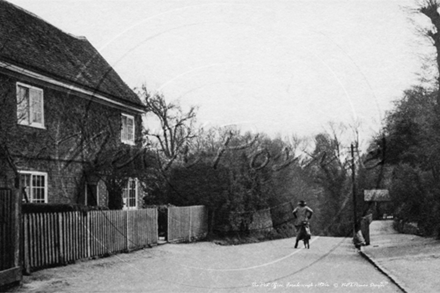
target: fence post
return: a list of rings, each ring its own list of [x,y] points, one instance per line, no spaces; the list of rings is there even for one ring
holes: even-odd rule
[[[31,271],[30,272],[30,267],[29,244],[29,235],[28,237],[29,229],[29,222],[28,215],[26,214],[24,214],[23,221],[23,228],[24,246],[23,244],[24,249],[23,253],[24,259],[24,273],[29,275]]]
[[[16,195],[15,197],[14,208],[14,216],[13,214],[15,225],[15,241],[14,245],[15,249],[14,254],[15,255],[14,262],[14,266],[20,268],[16,276],[18,281],[21,282],[22,278],[21,265],[20,248],[21,244],[20,243],[22,239],[20,238],[22,229],[22,215],[21,206],[22,202],[20,189],[20,185],[19,183],[19,188],[14,191]]]
[[[57,213],[58,220],[59,234],[59,252],[60,262],[64,264],[65,264],[65,259],[63,247],[64,246],[63,237],[64,232],[63,225],[63,214],[65,213]]]
[[[90,258],[91,256],[91,247],[90,226],[90,211],[88,211],[87,210],[85,219],[86,221],[86,231],[87,253],[87,258]]]
[[[190,243],[192,240],[192,215],[193,207],[190,207],[189,210],[189,239],[188,239]]]
[[[129,226],[129,212],[128,210],[123,213],[126,215],[126,251],[128,252],[130,251],[129,242],[129,233],[130,235]]]
[[[170,230],[171,222],[171,214],[170,210],[171,212],[171,207],[168,206],[167,209],[167,231],[166,238],[167,242],[170,242],[170,238],[171,232],[170,234],[171,228]]]

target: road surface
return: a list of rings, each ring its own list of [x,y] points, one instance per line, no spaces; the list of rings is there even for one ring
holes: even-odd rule
[[[294,249],[294,239],[287,239],[235,246],[221,246],[208,242],[203,242],[188,244],[167,244],[127,254],[123,254],[101,259],[80,262],[72,265],[38,271],[26,278],[23,286],[13,292],[385,292],[402,292],[368,262],[360,256],[353,246],[350,239],[326,237],[313,237],[310,249]]]

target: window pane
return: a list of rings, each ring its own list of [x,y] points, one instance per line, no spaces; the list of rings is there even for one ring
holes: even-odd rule
[[[42,188],[37,187],[33,187],[33,202],[44,202],[44,189]]]
[[[134,179],[130,179],[129,184],[130,184],[129,188],[130,192],[129,196],[130,198],[129,206],[132,207],[136,207],[136,181]]]
[[[29,174],[22,174],[20,175],[21,183],[22,187],[23,187],[27,197],[30,202],[31,200],[31,193],[30,195],[31,188],[30,190],[31,182],[31,175]]]
[[[130,179],[129,183],[130,181],[130,187],[131,191],[135,190],[136,185],[136,181],[134,179]]]
[[[127,131],[127,139],[130,141],[134,141],[134,122],[132,118],[128,118],[127,121],[128,128]]]
[[[18,85],[17,90],[17,117],[18,123],[27,124],[29,124],[29,89]]]
[[[44,202],[44,176],[40,175],[32,175],[32,197],[33,195],[32,201],[35,202]]]
[[[123,195],[122,193],[123,198],[127,198],[128,196],[128,190],[126,186],[123,188]]]
[[[44,176],[38,175],[33,175],[33,186],[36,187],[44,187]]]
[[[134,118],[123,114],[121,119],[122,123],[121,134],[121,140],[124,142],[134,142],[134,137],[135,129]]]
[[[122,122],[121,137],[122,141],[126,141],[128,137],[127,128],[127,118],[126,116],[122,116]]]
[[[136,207],[136,203],[135,198],[130,198],[129,205],[131,207]]]
[[[31,111],[31,118],[32,118],[31,122],[34,123],[43,124],[43,101],[42,92],[38,90],[34,89],[30,90]]]

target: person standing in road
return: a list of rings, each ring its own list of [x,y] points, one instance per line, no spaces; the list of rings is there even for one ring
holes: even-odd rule
[[[297,207],[293,210],[293,215],[295,219],[295,221],[294,225],[296,229],[297,233],[298,233],[300,229],[302,224],[304,221],[309,222],[313,214],[313,210],[309,207],[308,207],[306,202],[304,200],[300,200]]]

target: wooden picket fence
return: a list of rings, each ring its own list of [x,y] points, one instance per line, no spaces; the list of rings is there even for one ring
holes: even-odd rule
[[[38,268],[70,263],[76,260],[101,256],[138,249],[157,244],[158,238],[157,209],[144,209],[129,211],[101,211],[23,214],[24,256],[25,271],[29,272]]]
[[[188,242],[198,240],[203,238],[207,236],[208,230],[208,209],[204,206],[190,206],[186,207],[168,207],[168,234],[167,238],[168,242]]]

